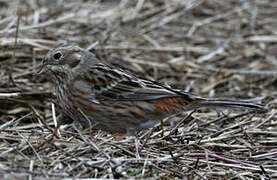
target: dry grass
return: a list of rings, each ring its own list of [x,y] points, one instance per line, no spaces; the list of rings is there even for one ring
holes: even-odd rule
[[[269,0],[258,1],[236,0],[194,0],[146,1],[142,0],[132,1],[46,1],[40,0],[18,1],[0,0],[0,7],[0,128],[0,173],[3,179],[23,179],[94,178],[152,178],[223,179],[277,179],[277,114],[276,103],[277,65],[276,61],[277,49],[277,3]],[[62,42],[75,43],[85,48],[96,45],[92,51],[107,62],[126,68],[136,73],[206,97],[228,97],[236,99],[243,98],[265,103],[268,108],[267,112],[259,113],[225,110],[223,115],[212,109],[201,110],[192,114],[184,113],[178,116],[179,120],[172,124],[173,119],[165,121],[163,128],[158,127],[139,133],[138,149],[136,150],[134,137],[115,138],[104,132],[96,131],[75,130],[68,122],[57,128],[57,122],[66,120],[50,102],[54,102],[53,87],[47,75],[35,75],[33,71],[47,51]]]

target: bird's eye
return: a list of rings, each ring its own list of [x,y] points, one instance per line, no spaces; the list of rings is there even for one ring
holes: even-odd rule
[[[56,52],[58,53],[55,53],[53,57],[54,57],[55,60],[59,60],[61,58],[62,54],[60,52]]]

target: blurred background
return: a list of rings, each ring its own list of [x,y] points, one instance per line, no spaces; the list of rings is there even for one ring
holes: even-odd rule
[[[269,0],[164,0],[137,0],[133,1],[123,0],[104,1],[44,0],[0,0],[0,145],[0,173],[6,178],[24,177],[35,178],[87,177],[104,178],[128,178],[132,177],[143,178],[149,177],[181,178],[186,176],[193,179],[212,178],[233,178],[246,170],[250,173],[240,175],[245,178],[262,176],[266,178],[277,177],[276,155],[277,149],[276,127],[277,65],[277,2]],[[151,132],[142,147],[140,156],[145,159],[141,161],[132,161],[135,146],[128,139],[112,140],[102,139],[107,135],[103,132],[85,133],[79,139],[75,133],[61,128],[57,136],[57,128],[53,119],[57,115],[58,121],[67,121],[60,114],[57,107],[54,116],[52,103],[55,103],[54,87],[47,75],[37,75],[33,71],[48,51],[62,43],[73,44],[88,48],[106,63],[128,70],[146,78],[158,81],[206,97],[224,97],[236,99],[245,99],[259,103],[266,103],[270,111],[260,114],[235,114],[241,118],[235,119],[232,113],[225,116],[218,117],[214,111],[208,110],[203,113],[199,112],[172,133],[172,126],[163,131],[158,127]],[[190,145],[186,142],[185,137],[192,137],[192,141],[198,145]],[[91,145],[91,136],[95,137],[92,143],[101,146],[100,150]],[[176,153],[184,153],[176,160],[170,156]],[[209,153],[222,155],[223,159],[208,155]],[[233,171],[228,170],[230,162],[234,163]],[[111,157],[120,158],[111,163]],[[221,118],[220,123],[214,123],[217,118]],[[157,157],[165,159],[157,161]],[[229,161],[234,158],[237,162]],[[123,161],[122,157],[128,160]]]

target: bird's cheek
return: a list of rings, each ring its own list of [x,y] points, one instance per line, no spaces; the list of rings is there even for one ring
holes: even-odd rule
[[[62,70],[63,69],[59,66],[55,65],[49,65],[46,67],[52,71],[57,72],[58,72]]]

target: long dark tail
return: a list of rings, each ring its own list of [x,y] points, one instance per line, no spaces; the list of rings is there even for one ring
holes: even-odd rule
[[[246,101],[238,100],[220,99],[209,99],[207,100],[202,102],[198,104],[197,104],[195,108],[206,107],[219,107],[226,108],[243,109],[249,109],[262,111],[265,110],[264,106],[260,104],[251,103]]]

